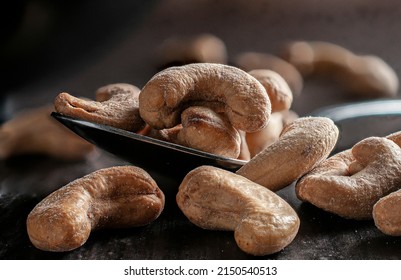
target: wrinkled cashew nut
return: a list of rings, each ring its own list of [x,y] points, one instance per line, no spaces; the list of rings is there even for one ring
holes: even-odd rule
[[[201,166],[188,173],[181,183],[177,196],[178,205],[188,219],[197,226],[212,230],[229,230],[234,231],[235,240],[240,249],[249,254],[256,255],[267,255],[280,251],[291,243],[297,234],[300,223],[298,216],[291,206],[279,196],[267,189],[243,177],[221,169],[209,166]]]
[[[401,186],[401,149],[392,141],[388,139],[379,137],[369,137],[357,143],[352,149],[341,152],[327,159],[297,182],[296,187],[296,193],[299,199],[306,201],[320,208],[343,217],[353,219],[371,219],[373,206],[380,198],[400,188]]]
[[[136,132],[142,129],[145,125],[144,121],[140,118],[138,105],[139,88],[129,84],[121,84],[112,84],[99,88],[96,92],[97,101],[83,99],[75,97],[65,92],[59,94],[54,100],[55,110],[59,113],[68,116],[101,124],[107,125],[126,130]]]
[[[146,225],[155,220],[160,214],[164,207],[164,195],[155,182],[144,170],[133,166],[119,166],[99,170],[76,180],[57,190],[45,198],[32,210],[27,219],[27,229],[29,237],[34,246],[44,251],[67,251],[75,249],[83,245],[87,240],[92,230],[103,228],[120,228]]]
[[[257,131],[266,126],[271,112],[271,105],[265,89],[256,79],[247,73],[235,67],[220,64],[206,63],[197,63],[176,67],[171,67],[158,73],[149,80],[142,90],[139,97],[139,106],[140,114],[144,121],[152,127],[158,129],[170,128],[179,124],[182,111],[188,107],[198,105],[208,107],[219,113],[224,112],[233,126],[238,129],[246,131]]]
[[[192,106],[184,110],[181,115],[181,121],[182,123],[172,128],[159,130],[148,127],[147,131],[142,135],[177,144],[213,154],[231,158],[237,158],[240,152],[241,142],[240,132],[233,128],[225,115],[217,113],[210,108],[199,106]]]
[[[401,236],[401,189],[390,194],[379,199],[379,200],[373,207],[372,213],[375,225],[380,231],[388,235],[395,236]]]
[[[328,157],[337,142],[339,132],[333,121],[328,118],[322,117],[303,117],[295,120],[286,126],[284,128],[279,139],[259,153],[237,171],[237,174],[241,175],[273,191],[276,191],[287,186],[308,172],[320,162]]]

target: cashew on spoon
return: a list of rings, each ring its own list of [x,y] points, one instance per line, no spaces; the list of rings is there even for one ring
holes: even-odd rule
[[[177,67],[171,67],[158,73],[149,80],[143,88],[139,96],[139,107],[140,115],[144,121],[152,127],[158,129],[170,128],[180,123],[180,116],[183,110],[191,106],[203,106],[208,107],[219,113],[224,112],[233,126],[237,129],[249,132],[260,130],[266,126],[271,113],[271,104],[266,91],[262,84],[249,74],[238,68],[226,65],[210,63],[195,63]]]

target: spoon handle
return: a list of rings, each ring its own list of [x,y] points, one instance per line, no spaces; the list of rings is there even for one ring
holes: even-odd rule
[[[401,100],[395,100],[379,100],[345,104],[341,105],[325,107],[315,111],[310,115],[327,117],[333,120],[340,130],[340,136],[335,150],[339,151],[350,148],[359,141],[370,136],[377,136],[382,137],[397,131],[401,131]]]

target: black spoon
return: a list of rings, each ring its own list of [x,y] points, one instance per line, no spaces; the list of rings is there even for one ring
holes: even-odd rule
[[[182,177],[191,170],[202,165],[214,165],[232,171],[239,169],[247,161],[223,157],[141,135],[120,129],[73,118],[53,112],[52,116],[75,133],[102,149],[107,151],[150,172],[154,172],[161,175]],[[385,136],[391,133],[401,130],[401,100],[378,100],[326,107],[313,112],[311,116],[323,116],[332,119],[339,128],[340,134],[335,150],[337,152],[350,148],[359,141],[370,136]]]
[[[230,171],[234,171],[241,167],[246,161],[228,158],[212,154],[175,144],[105,125],[98,124],[66,116],[54,112],[50,115],[74,132],[98,147],[148,171],[159,175],[174,176],[182,176],[186,174],[191,170],[202,165],[211,165],[221,167]]]
[[[345,104],[326,107],[317,110],[310,115],[315,116],[323,116],[332,119],[338,127],[340,132],[338,141],[334,151],[341,151],[350,148],[355,144],[361,140],[368,137],[373,136],[383,137],[395,132],[401,131],[401,100],[389,99],[391,100],[379,100]]]

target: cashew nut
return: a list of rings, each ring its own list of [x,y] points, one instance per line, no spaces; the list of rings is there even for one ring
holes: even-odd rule
[[[179,207],[190,221],[200,227],[212,230],[233,230],[236,242],[240,249],[249,254],[256,255],[267,255],[280,251],[292,242],[298,232],[300,221],[295,211],[287,202],[271,191],[243,177],[221,169],[209,166],[201,166],[189,172],[180,185],[176,199]]]
[[[155,182],[144,170],[133,166],[117,166],[96,171],[72,182],[52,193],[44,199],[32,210],[27,219],[27,229],[29,237],[34,246],[44,251],[68,251],[79,247],[87,241],[91,231],[102,228],[120,228],[146,225],[156,219],[164,208],[164,195]]]
[[[265,88],[269,97],[271,103],[272,111],[273,112],[281,111],[290,109],[293,100],[293,96],[291,90],[285,80],[277,73],[273,71],[265,69],[255,69],[248,72],[251,75],[257,79]]]
[[[147,130],[146,136],[173,143],[221,156],[232,158],[236,158],[239,156],[241,144],[241,138],[239,132],[234,128],[232,126],[225,115],[217,113],[210,108],[199,106],[192,106],[184,110],[181,115],[181,123],[171,128],[159,130],[151,128]]]
[[[391,140],[396,143],[400,148],[401,146],[401,131],[397,131],[399,132],[395,132],[387,136],[386,137],[386,138]]]
[[[20,112],[11,119],[0,126],[0,159],[5,159],[13,156],[27,154],[37,154],[44,155],[64,160],[83,160],[93,153],[95,149],[93,145],[74,134],[55,120],[50,117],[53,107],[49,105],[25,110]]]
[[[400,188],[401,184],[401,150],[399,146],[392,141],[388,139],[380,137],[369,137],[357,143],[352,149],[341,152],[331,157],[324,161],[297,182],[296,187],[296,193],[299,198],[327,211],[346,218],[357,219],[368,219],[372,218],[372,210],[375,203],[382,197]]]
[[[338,82],[350,92],[358,95],[370,97],[393,97],[397,94],[399,85],[399,79],[393,68],[380,58],[372,55],[366,56],[357,55],[346,49],[333,43],[323,42],[313,42],[299,41],[288,44],[284,49],[283,57],[297,68],[304,76],[309,75],[319,75],[333,79]]]
[[[65,92],[59,94],[55,99],[54,103],[56,111],[64,115],[111,126],[134,132],[141,130],[145,124],[139,115],[138,98],[140,90],[135,86],[128,84],[111,84],[98,89],[96,93],[98,102],[75,97]]]
[[[294,96],[298,96],[301,92],[303,88],[303,78],[297,69],[293,65],[289,63],[285,60],[279,57],[269,54],[265,53],[251,52],[244,52],[235,57],[234,62],[236,66],[248,72],[254,69],[268,69],[278,73],[280,75],[281,75],[288,84]]]
[[[379,230],[388,235],[397,236],[401,236],[401,190],[398,190],[383,197],[378,200],[373,207],[372,213],[375,225]]]
[[[177,139],[177,143],[186,146],[203,151],[231,158],[237,158],[240,152],[241,139],[238,131],[232,127],[225,115],[216,113],[211,108],[196,106],[185,109],[181,114],[182,124],[182,129],[178,132]]]
[[[187,107],[199,105],[208,107],[218,112],[224,112],[233,126],[238,129],[251,132],[259,130],[266,126],[271,112],[271,105],[265,89],[256,79],[244,71],[234,67],[220,64],[204,63],[197,63],[176,67],[171,67],[158,73],[149,80],[142,90],[139,97],[139,106],[140,114],[147,124],[157,129],[169,128],[179,124],[181,112]]]
[[[149,125],[146,125],[147,131],[146,129],[146,133],[142,133],[142,135],[143,135],[160,140],[173,143],[178,143],[177,137],[178,133],[182,130],[182,124],[180,124],[172,128],[165,129],[159,130],[151,128]]]
[[[298,116],[295,112],[291,111],[272,112],[270,120],[267,126],[263,129],[259,131],[251,133],[246,133],[245,138],[246,143],[250,154],[250,158],[252,158],[257,154],[278,140],[280,136],[284,126],[296,119]]]
[[[284,128],[279,139],[259,153],[237,171],[237,174],[241,175],[273,191],[276,191],[287,186],[308,172],[320,162],[328,157],[337,142],[339,132],[333,121],[328,118],[322,117],[303,117],[295,120]]]
[[[171,37],[165,40],[160,46],[158,51],[163,65],[166,66],[176,66],[191,63],[216,63],[227,64],[227,51],[225,43],[218,37],[212,34],[205,33],[203,34],[199,34],[195,36],[185,37]]]

